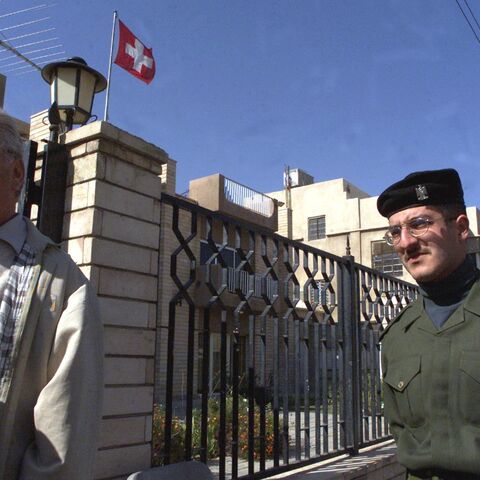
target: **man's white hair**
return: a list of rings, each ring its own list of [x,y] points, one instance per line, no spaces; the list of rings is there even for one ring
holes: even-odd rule
[[[20,134],[12,117],[11,117],[2,109],[0,109],[0,158],[3,160],[21,159],[23,154],[23,143]]]

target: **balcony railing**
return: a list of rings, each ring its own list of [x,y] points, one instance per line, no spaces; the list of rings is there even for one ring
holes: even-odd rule
[[[271,217],[274,212],[274,203],[273,199],[265,195],[238,183],[230,179],[226,178],[224,180],[224,193],[226,200],[234,204],[250,210],[266,217]]]

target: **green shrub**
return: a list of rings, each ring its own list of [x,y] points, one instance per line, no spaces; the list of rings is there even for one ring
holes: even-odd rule
[[[219,397],[211,397],[208,402],[207,443],[207,459],[219,458],[220,402]],[[163,406],[155,404],[153,415],[153,465],[161,465],[164,453],[165,411]],[[170,462],[174,463],[185,460],[185,434],[186,428],[185,421],[175,415],[172,420],[171,447]],[[239,449],[238,454],[240,458],[248,458],[248,399],[242,396],[238,396],[238,441]],[[201,432],[201,409],[194,409],[192,417],[192,438],[193,458],[199,459]],[[273,414],[270,404],[265,409],[266,424],[265,433],[265,458],[273,458]],[[228,456],[232,454],[232,422],[233,398],[230,393],[226,399],[226,450]],[[255,430],[254,459],[260,458],[260,441],[259,437],[260,427],[260,408],[255,404],[254,411],[254,426]]]

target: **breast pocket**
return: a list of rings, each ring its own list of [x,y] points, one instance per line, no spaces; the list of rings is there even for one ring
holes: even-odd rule
[[[383,380],[393,389],[400,416],[403,422],[411,427],[417,427],[421,425],[425,422],[424,404],[425,400],[422,393],[421,360],[420,356],[413,356],[399,359],[389,362],[388,369]]]
[[[466,422],[480,424],[480,352],[476,351],[463,351],[460,360],[459,391],[459,407],[461,418]]]

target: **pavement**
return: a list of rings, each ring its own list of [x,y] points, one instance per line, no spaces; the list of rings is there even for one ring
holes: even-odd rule
[[[399,479],[404,478],[405,470],[396,461],[396,447],[393,441],[389,441],[382,444],[362,450],[359,455],[353,457],[349,456],[345,456],[329,460],[288,472],[269,477],[269,479],[310,480],[349,480],[364,479],[368,480],[387,479]]]

